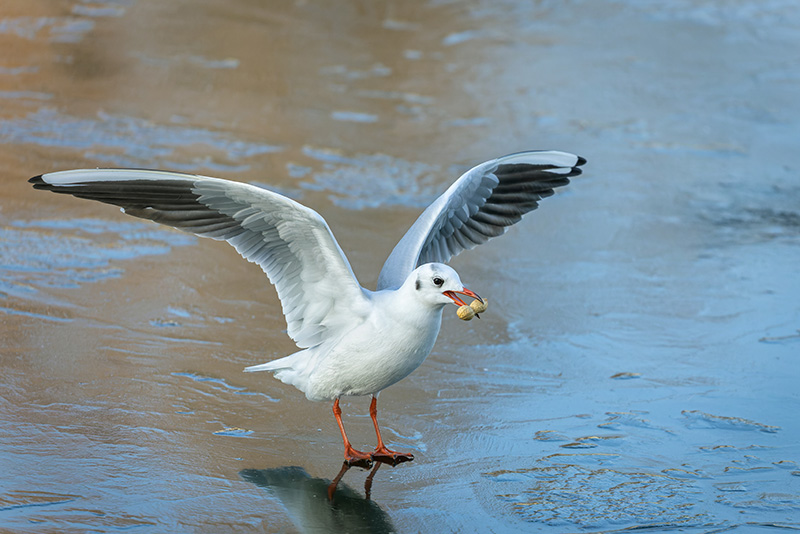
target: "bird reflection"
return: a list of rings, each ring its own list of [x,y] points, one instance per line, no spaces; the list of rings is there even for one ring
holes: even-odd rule
[[[351,463],[344,461],[342,467],[337,475],[329,485],[327,489],[328,499],[332,502],[337,487],[344,474],[352,467]],[[376,462],[366,479],[364,488],[366,500],[371,500],[371,495],[372,481],[382,462]]]
[[[240,472],[240,476],[245,480],[268,490],[282,502],[295,526],[302,532],[352,532],[379,533],[396,531],[388,515],[375,502],[370,499],[374,477],[380,467],[380,462],[375,463],[365,481],[364,487],[366,498],[341,481],[351,466],[344,462],[339,472],[332,481],[311,477],[302,467],[294,466],[260,470],[254,469],[245,469]]]

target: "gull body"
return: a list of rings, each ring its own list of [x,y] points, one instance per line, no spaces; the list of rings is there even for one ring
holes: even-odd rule
[[[430,353],[440,330],[443,308],[449,304],[465,305],[458,294],[481,298],[463,285],[457,273],[445,264],[451,257],[502,233],[575,175],[585,160],[572,154],[553,151],[529,151],[490,160],[467,171],[422,213],[389,255],[381,271],[375,292],[360,286],[346,258],[324,219],[315,211],[277,193],[251,185],[215,178],[162,171],[130,169],[89,169],[54,172],[31,178],[34,187],[117,205],[126,213],[232,244],[244,258],[259,265],[276,288],[287,323],[287,331],[300,350],[288,356],[244,369],[248,371],[272,371],[275,377],[305,393],[311,401],[334,400],[333,410],[345,444],[345,461],[362,466],[376,460],[394,463],[413,459],[413,455],[391,451],[383,444],[376,416],[377,393],[412,373]],[[370,410],[379,446],[370,454],[351,447],[341,419],[340,396],[373,395]]]
[[[365,300],[359,310],[345,309],[341,313],[349,313],[353,319],[350,328],[316,346],[305,349],[286,357],[259,365],[248,367],[246,371],[273,371],[276,378],[301,390],[312,401],[333,400],[342,396],[362,396],[375,394],[407,376],[419,366],[431,352],[440,329],[443,308],[453,300],[442,296],[442,291],[463,292],[465,288],[454,270],[446,265],[432,262],[415,269],[400,288],[374,292],[364,291]],[[440,290],[432,281],[437,277],[447,281]]]

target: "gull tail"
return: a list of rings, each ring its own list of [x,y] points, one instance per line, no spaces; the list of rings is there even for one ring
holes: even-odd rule
[[[294,386],[304,393],[308,396],[308,385],[311,363],[309,360],[309,355],[306,349],[282,358],[261,364],[246,367],[243,371],[248,372],[270,371],[274,373],[274,377],[284,383]]]
[[[243,372],[248,372],[271,371],[276,372],[276,377],[285,382],[281,377],[281,372],[302,372],[308,368],[312,360],[311,356],[310,349],[304,349],[287,356],[261,364],[246,367]]]
[[[287,365],[288,362],[284,362],[290,357],[280,358],[280,359],[256,365],[246,367],[243,372],[273,371],[278,371],[284,369],[291,368],[291,364]]]

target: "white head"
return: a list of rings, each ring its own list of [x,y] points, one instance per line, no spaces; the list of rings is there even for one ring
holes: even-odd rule
[[[466,304],[455,294],[459,293],[483,301],[479,296],[464,286],[455,270],[443,263],[427,263],[414,270],[407,279],[405,285],[410,285],[418,299],[432,306],[442,307],[447,304],[453,303],[459,306]]]

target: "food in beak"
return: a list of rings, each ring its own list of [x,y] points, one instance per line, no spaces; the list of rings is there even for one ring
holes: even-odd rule
[[[474,311],[476,315],[485,311],[488,307],[488,301],[484,300],[478,300],[476,299],[471,302],[469,306]]]
[[[459,307],[457,311],[457,316],[463,320],[470,320],[474,317],[480,318],[478,314],[483,312],[487,309],[488,305],[487,301],[483,299],[478,295],[472,291],[465,288],[461,291],[456,292],[452,291],[445,291],[444,294],[454,301]],[[459,297],[455,293],[460,293],[476,299],[468,305]]]
[[[471,319],[477,315],[474,310],[470,306],[466,305],[461,305],[457,310],[457,316],[461,319],[467,321]]]

